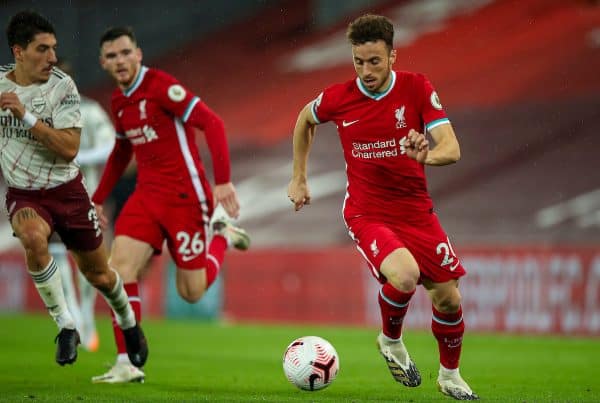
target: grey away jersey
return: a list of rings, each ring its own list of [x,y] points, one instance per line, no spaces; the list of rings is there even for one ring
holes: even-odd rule
[[[0,157],[2,173],[9,186],[21,189],[45,189],[52,188],[72,180],[77,176],[79,169],[75,161],[68,162],[49,150],[31,134],[29,130],[25,129],[21,121],[13,116],[10,111],[0,110]],[[80,109],[80,97],[75,84],[71,78],[59,69],[53,68],[50,78],[47,82],[40,84],[34,84],[24,87],[18,85],[5,76],[14,69],[14,65],[0,66],[0,92],[15,92],[27,110],[47,125],[56,129],[75,128],[82,128]]]
[[[81,137],[80,148],[76,160],[84,174],[86,188],[91,194],[96,190],[100,177],[99,167],[106,162],[115,144],[115,131],[111,120],[108,115],[98,102],[81,95],[81,104],[80,108],[83,127],[81,131]]]

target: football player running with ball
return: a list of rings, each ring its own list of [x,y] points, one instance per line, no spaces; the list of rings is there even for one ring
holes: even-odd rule
[[[115,238],[111,249],[111,263],[123,278],[127,293],[139,320],[141,316],[141,308],[138,275],[147,265],[153,254],[160,254],[165,240],[177,267],[176,276],[177,291],[184,300],[191,303],[198,301],[215,280],[229,245],[242,250],[248,249],[250,240],[245,231],[232,224],[232,219],[239,216],[239,202],[234,186],[231,181],[229,153],[223,121],[207,105],[170,75],[162,71],[142,65],[142,52],[138,45],[133,31],[127,27],[116,27],[106,31],[100,41],[100,63],[117,84],[111,103],[117,139],[98,187],[92,198],[96,204],[101,221],[107,223],[101,206],[135,154],[138,173],[136,187],[119,214],[114,229]],[[143,380],[145,375],[141,368],[128,360],[120,333],[114,331],[118,353],[116,364],[106,373],[93,378],[93,382],[117,383]],[[203,129],[212,159],[215,178],[214,196],[204,170],[195,141],[195,128]]]
[[[347,33],[352,49],[353,62],[358,78],[328,88],[303,108],[298,117],[293,133],[293,172],[287,193],[296,211],[311,201],[307,180],[307,161],[317,125],[331,120],[337,125],[347,167],[348,187],[343,209],[343,216],[350,235],[378,281],[382,284],[378,297],[382,320],[382,331],[377,338],[377,345],[394,379],[408,387],[420,386],[421,377],[402,340],[402,324],[417,285],[422,283],[431,298],[433,315],[431,327],[439,347],[440,366],[437,381],[440,392],[459,400],[475,400],[479,398],[461,376],[458,369],[464,330],[464,324],[458,283],[465,271],[438,219],[428,192],[424,170],[425,165],[439,166],[454,163],[460,159],[459,145],[453,129],[431,83],[421,74],[392,70],[396,55],[393,45],[394,27],[386,17],[374,15],[363,15],[350,24]],[[428,130],[436,146],[431,148],[425,134]]]

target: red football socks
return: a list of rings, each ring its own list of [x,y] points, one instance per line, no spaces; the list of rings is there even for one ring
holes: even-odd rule
[[[383,333],[386,336],[392,339],[399,339],[402,331],[402,323],[408,309],[409,301],[414,294],[416,290],[406,293],[396,289],[390,283],[386,283],[381,289],[378,298],[381,312]]]
[[[215,235],[212,240],[210,244],[206,261],[206,288],[208,289],[216,279],[220,269],[222,263],[224,259],[225,252],[227,249],[227,241],[224,236],[219,235]]]
[[[141,320],[141,299],[140,301],[138,282],[132,283],[124,284],[124,287],[133,310],[135,315],[136,321],[139,324]],[[114,314],[111,309],[112,324],[115,340],[117,347],[117,354],[127,354],[126,346],[124,338],[122,331],[117,322]]]
[[[462,315],[462,308],[460,307],[457,313],[442,313],[432,306],[433,315],[432,320],[432,331],[438,343],[441,365],[448,369],[454,369],[458,368],[462,345],[463,336],[465,327]]]

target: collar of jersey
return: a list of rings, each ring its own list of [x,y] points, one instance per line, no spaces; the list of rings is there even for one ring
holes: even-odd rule
[[[356,79],[356,83],[360,91],[366,96],[375,100],[379,100],[381,99],[391,92],[395,84],[396,78],[396,73],[392,70],[391,72],[392,78],[390,83],[388,87],[385,91],[381,92],[372,92],[365,88],[362,82],[358,76]]]
[[[139,88],[148,69],[146,66],[141,66],[140,70],[134,82],[130,87],[125,90],[122,91],[125,96],[128,97]]]

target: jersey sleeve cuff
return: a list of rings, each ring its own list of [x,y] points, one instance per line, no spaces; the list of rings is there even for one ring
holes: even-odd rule
[[[192,98],[192,99],[188,105],[182,117],[182,122],[186,123],[190,116],[193,109],[198,102],[200,102],[200,98],[196,96]]]
[[[310,108],[311,109],[311,113],[314,120],[317,124],[321,124],[322,123],[318,117],[317,117],[315,108],[316,104],[316,101],[313,101]]]
[[[431,131],[434,128],[444,124],[449,124],[450,122],[448,118],[443,118],[432,121],[426,124],[426,127],[427,131]]]

